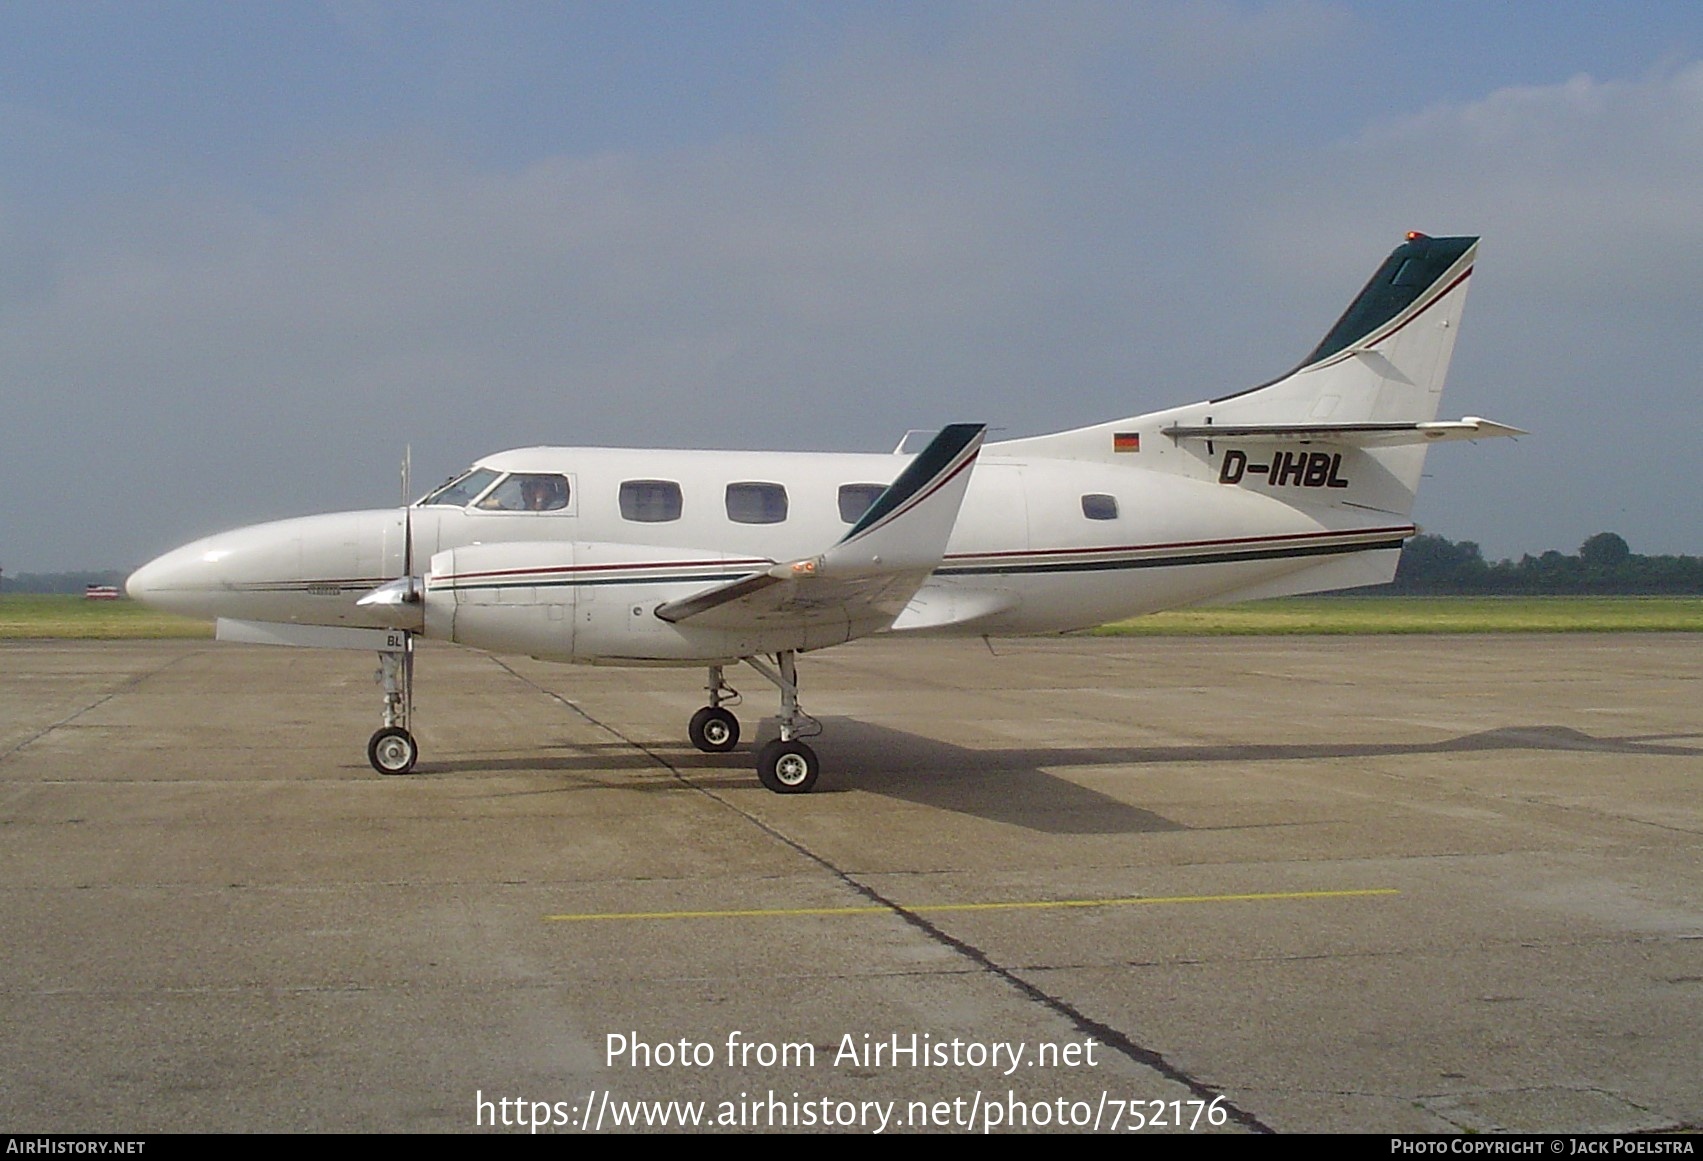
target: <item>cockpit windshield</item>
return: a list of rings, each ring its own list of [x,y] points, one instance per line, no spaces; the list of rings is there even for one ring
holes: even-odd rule
[[[482,494],[498,477],[499,473],[490,469],[481,468],[471,470],[450,481],[421,500],[420,505],[437,505],[457,507],[464,507]]]
[[[571,495],[568,477],[561,474],[531,473],[503,473],[487,468],[476,468],[450,481],[421,500],[420,505],[460,507],[475,506],[477,510],[493,512],[541,512],[560,511],[569,508]]]

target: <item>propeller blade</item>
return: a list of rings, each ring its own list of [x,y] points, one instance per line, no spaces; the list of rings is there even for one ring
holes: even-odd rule
[[[411,444],[406,444],[401,466],[401,499],[404,517],[404,542],[403,577],[412,577],[414,573],[413,564],[412,510],[411,493]]]

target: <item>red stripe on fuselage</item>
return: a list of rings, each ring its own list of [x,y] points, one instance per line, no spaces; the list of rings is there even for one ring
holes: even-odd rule
[[[547,566],[519,569],[492,570],[433,576],[434,579],[448,581],[486,578],[569,573],[589,573],[605,571],[673,568],[696,568],[772,566],[774,561],[761,558],[644,562],[564,566]]]
[[[1417,531],[1414,525],[1388,527],[1190,541],[1080,548],[1013,550],[984,553],[949,554],[943,559],[951,561],[979,560],[1034,556],[1039,557],[1150,551],[1193,548],[1208,548],[1235,545],[1367,536],[1410,535]]]

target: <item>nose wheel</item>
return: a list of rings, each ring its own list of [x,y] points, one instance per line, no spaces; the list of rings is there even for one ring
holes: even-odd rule
[[[412,770],[418,758],[418,744],[409,729],[412,705],[413,633],[401,632],[395,637],[395,648],[378,653],[380,667],[375,679],[384,687],[383,726],[370,737],[367,749],[368,762],[378,773],[386,775],[404,775]]]
[[[418,745],[409,731],[399,727],[385,727],[374,733],[369,741],[367,749],[369,762],[378,773],[388,775],[402,775],[410,772],[418,758]]]

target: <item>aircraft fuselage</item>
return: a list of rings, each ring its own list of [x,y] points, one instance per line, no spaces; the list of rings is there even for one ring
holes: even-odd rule
[[[457,587],[456,603],[503,607],[534,603],[575,630],[527,636],[517,649],[560,660],[698,660],[729,655],[719,642],[694,653],[690,636],[656,623],[649,610],[720,579],[808,555],[849,527],[839,502],[842,486],[884,487],[911,456],[537,447],[500,453],[474,465],[502,473],[549,473],[567,479],[568,503],[551,511],[493,511],[439,504],[330,514],[255,525],[205,538],[159,558],[132,577],[130,591],[157,605],[197,617],[356,627],[388,627],[384,612],[358,606],[356,600],[404,571],[409,536],[416,568],[451,549],[500,559],[487,575]],[[1322,559],[1395,550],[1413,526],[1400,518],[1356,520],[1218,481],[1209,471],[1193,477],[1117,463],[1001,457],[995,444],[981,454],[942,562],[893,626],[894,631],[980,635],[1060,632],[1210,599],[1318,567]],[[680,514],[671,520],[633,520],[622,515],[620,487],[635,480],[678,485]],[[765,523],[744,522],[729,515],[728,485],[773,484],[784,490],[784,517]]]

